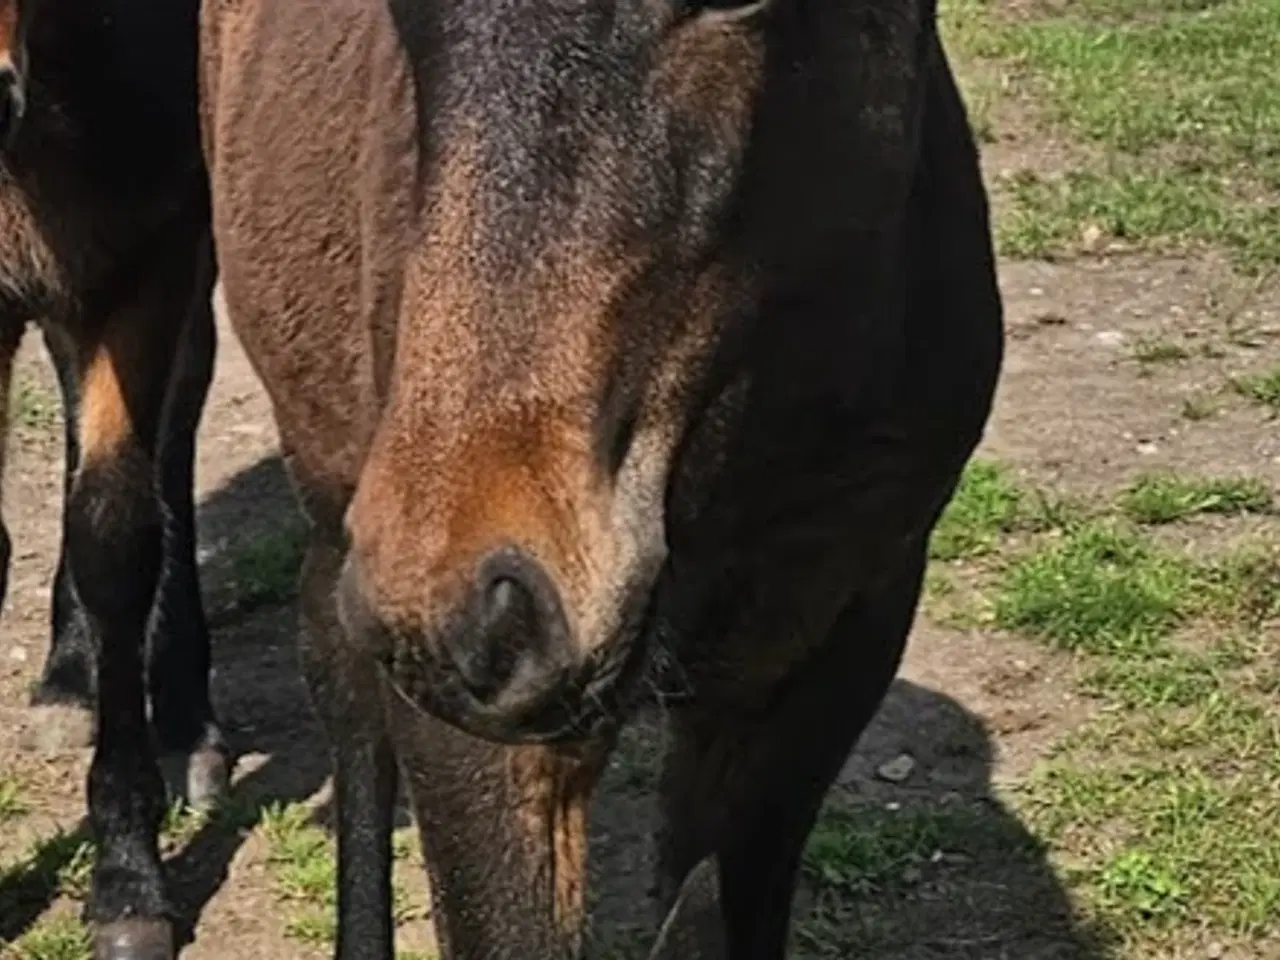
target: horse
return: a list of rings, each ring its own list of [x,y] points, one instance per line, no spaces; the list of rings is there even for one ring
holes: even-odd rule
[[[197,805],[210,805],[225,791],[231,758],[210,698],[210,646],[197,567],[193,472],[196,434],[212,373],[217,343],[210,298],[215,280],[208,184],[197,123],[197,3],[192,0],[0,0],[0,404],[0,469],[15,354],[27,328],[37,324],[56,369],[65,415],[64,498],[60,549],[52,600],[51,636],[40,680],[32,695],[37,724],[55,725],[49,738],[75,746],[87,732],[95,745],[88,780],[88,820],[98,848],[85,913],[95,928],[95,957],[104,960],[171,957],[171,913],[156,837],[167,803],[166,772],[174,793]],[[0,524],[0,599],[6,588],[12,542]]]
[[[300,663],[332,749],[338,860],[338,960],[391,960],[391,833],[398,784],[407,783],[421,837],[443,955],[458,960],[579,957],[589,942],[583,889],[588,803],[623,722],[656,691],[668,718],[654,902],[657,917],[714,901],[712,921],[696,926],[727,960],[780,960],[785,953],[800,855],[827,790],[896,674],[919,601],[929,536],[985,428],[1003,358],[1003,316],[978,149],[928,0],[204,0],[201,17],[200,114],[219,274],[232,324],[271,400],[285,461],[310,528],[301,577]],[[660,949],[682,940],[665,926]]]

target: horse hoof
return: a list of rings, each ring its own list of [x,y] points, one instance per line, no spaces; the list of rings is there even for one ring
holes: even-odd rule
[[[219,747],[211,746],[198,749],[189,754],[183,753],[169,754],[162,758],[161,765],[170,798],[198,810],[209,810],[216,806],[227,794],[229,787],[231,762],[227,752]]]
[[[29,707],[27,724],[18,737],[18,744],[22,749],[49,755],[88,748],[93,744],[95,723],[92,711],[76,705],[47,704]]]
[[[157,919],[128,919],[102,925],[95,933],[93,960],[175,960],[172,928],[168,921]]]

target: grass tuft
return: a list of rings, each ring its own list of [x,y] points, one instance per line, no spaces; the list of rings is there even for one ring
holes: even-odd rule
[[[291,522],[283,524],[275,531],[239,545],[230,552],[231,579],[234,583],[239,607],[248,608],[289,602],[296,594],[301,565],[306,545],[307,529],[299,519],[292,518]]]
[[[1185,559],[1160,551],[1129,528],[1105,521],[1093,521],[1071,528],[1064,535],[1014,560],[1002,576],[995,605],[995,620],[1000,626],[1046,639],[1061,648],[1098,654],[1149,647],[1187,612],[1188,593],[1194,582],[1194,568]]]
[[[1023,498],[1021,493],[1004,468],[990,461],[974,459],[966,467],[954,494],[933,532],[930,544],[930,557],[936,560],[952,560],[989,553],[997,545],[1000,535],[1015,529],[1018,525]]]
[[[1257,405],[1267,407],[1273,415],[1280,414],[1280,369],[1268,373],[1237,378],[1231,381],[1232,387],[1240,394]]]
[[[80,921],[71,916],[61,914],[46,920],[31,929],[13,944],[15,960],[89,960],[91,953],[91,939],[87,930]]]
[[[1136,522],[1144,524],[1165,524],[1179,521],[1198,514],[1237,514],[1266,512],[1272,507],[1272,493],[1263,482],[1250,478],[1215,478],[1181,477],[1170,474],[1145,474],[1137,479],[1121,496],[1119,504],[1123,513]]]

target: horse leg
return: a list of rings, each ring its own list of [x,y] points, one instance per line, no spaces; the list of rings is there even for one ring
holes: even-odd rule
[[[394,953],[394,929],[392,921],[392,835],[399,774],[385,724],[374,661],[346,645],[335,602],[335,586],[344,556],[337,537],[317,527],[311,535],[301,574],[300,603],[301,613],[300,660],[313,703],[325,729],[333,761],[335,826],[337,837],[338,929],[334,956],[339,960],[392,960]]]
[[[212,283],[200,285],[194,300],[187,334],[183,339],[166,417],[165,435],[160,456],[160,494],[164,509],[164,568],[152,615],[149,633],[148,683],[152,723],[161,752],[161,764],[172,794],[195,806],[209,806],[226,791],[231,760],[210,700],[210,638],[203,604],[198,567],[194,488],[194,467],[197,432],[212,376],[216,350],[216,331],[210,296]],[[205,271],[211,279],[214,270],[210,258]]]
[[[664,830],[659,839],[659,889],[669,899],[687,873],[709,852],[718,855],[729,960],[784,960],[794,891],[803,849],[827,791],[862,732],[877,711],[898,668],[917,605],[924,569],[924,556],[921,550],[885,590],[847,606],[812,659],[789,678],[768,711],[738,714],[714,707],[688,708],[672,714],[673,738],[664,773],[663,798]]]
[[[165,789],[151,741],[144,664],[145,636],[163,566],[164,537],[157,457],[166,402],[202,266],[193,255],[193,243],[161,243],[159,252],[127,300],[106,305],[85,304],[88,321],[77,342],[78,441],[80,456],[67,505],[66,563],[94,643],[97,681],[96,742],[88,779],[89,820],[98,849],[85,916],[95,927],[95,960],[172,960],[174,951],[170,909],[158,847],[158,832],[165,808]],[[174,239],[196,240],[188,234]]]

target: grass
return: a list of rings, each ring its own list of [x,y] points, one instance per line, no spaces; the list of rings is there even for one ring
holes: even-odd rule
[[[1280,938],[1280,831],[1258,824],[1280,825],[1280,722],[1274,706],[1280,690],[1280,559],[1272,541],[1261,538],[1225,553],[1209,554],[1150,530],[1207,514],[1270,513],[1274,494],[1258,479],[1150,473],[1138,476],[1113,502],[1064,507],[1017,486],[1008,470],[988,461],[974,461],[945,514],[929,580],[934,605],[970,609],[968,628],[999,627],[1069,653],[1077,660],[1076,683],[1097,713],[1080,729],[1059,739],[1031,774],[1003,793],[1028,833],[994,842],[1009,858],[1039,860],[1070,893],[1082,921],[1108,945],[1098,954],[1123,960],[1204,955],[1212,943],[1243,956],[1268,956]],[[938,809],[902,815],[871,808],[853,817],[823,817],[804,857],[805,875],[817,898],[813,916],[799,925],[809,955],[839,957],[876,940],[885,916],[853,905],[886,893],[920,904],[955,889],[955,876],[935,863],[947,844],[995,872],[999,861],[983,861],[980,824],[936,820]],[[1022,894],[1018,881],[1002,885],[1002,905]]]
[[[1002,534],[1015,529],[1022,515],[1023,495],[1004,468],[992,462],[975,458],[967,466],[952,498],[934,530],[930,543],[930,557],[936,560],[951,560],[981,555],[993,549]]]
[[[1160,550],[1133,531],[1109,521],[1089,522],[1066,532],[1061,538],[1014,560],[1001,577],[994,609],[997,625],[1043,639],[1060,648],[1095,653],[1145,648],[1185,617],[1195,579],[1195,568],[1186,559]]]
[[[949,46],[961,59],[961,74],[989,75],[994,65],[1039,116],[1085,146],[1093,157],[1054,176],[1017,175],[1002,185],[1011,203],[998,228],[1001,250],[1013,257],[1052,257],[1096,250],[1099,238],[1126,246],[1169,251],[1212,245],[1228,250],[1242,270],[1255,271],[1280,261],[1280,211],[1273,199],[1280,182],[1280,86],[1272,39],[1280,29],[1280,0],[1084,0],[1052,10],[1017,7],[1015,12],[973,0],[953,0],[942,9]],[[999,113],[988,103],[983,116]]]
[[[0,958],[11,958],[15,960],[88,960],[91,956],[91,942],[88,932],[79,920],[65,913],[43,920],[16,941],[8,952],[0,951]]]
[[[24,797],[23,785],[20,780],[11,775],[0,775],[0,824],[17,818],[25,814],[28,810],[28,804]]]
[[[303,521],[293,516],[289,521],[270,533],[237,545],[229,552],[230,578],[234,585],[238,607],[245,609],[287,603],[296,595],[299,574],[306,544],[307,531]]]
[[[1229,514],[1262,513],[1269,511],[1274,497],[1264,482],[1250,478],[1191,478],[1168,474],[1145,474],[1126,489],[1120,498],[1120,507],[1124,514],[1137,523],[1148,524],[1168,524],[1199,514]]]
[[[17,379],[12,388],[10,406],[10,419],[15,426],[33,431],[48,431],[57,428],[62,421],[61,401],[56,394],[49,391],[39,384],[23,379]]]
[[[1187,748],[1172,756],[1157,747],[1149,710],[1128,719],[1130,739],[1143,740],[1153,755],[1137,759],[1120,755],[1085,763],[1086,755],[1067,756],[1042,769],[1024,788],[1023,811],[1057,848],[1071,851],[1077,866],[1076,885],[1083,898],[1133,944],[1146,943],[1148,949],[1184,934],[1184,929],[1208,926],[1215,937],[1245,939],[1273,935],[1280,912],[1280,834],[1257,826],[1280,818],[1280,781],[1259,762],[1220,766],[1221,758],[1203,738],[1195,738],[1204,755],[1192,756]],[[1265,714],[1252,714],[1249,723],[1255,729],[1268,723]],[[1271,744],[1278,738],[1272,718]]]
[[[1240,267],[1253,271],[1265,263],[1280,262],[1280,210],[1250,201],[1228,202],[1217,194],[1212,176],[1169,171],[1137,172],[1120,169],[1107,173],[1071,171],[1054,178],[1023,171],[1004,180],[1013,208],[999,221],[997,239],[1001,254],[1017,259],[1054,259],[1086,252],[1085,234],[1091,227],[1113,244],[1174,254],[1195,246],[1216,245],[1229,250]]]
[[[263,813],[262,828],[270,849],[269,857],[272,867],[277,896],[294,909],[285,926],[286,934],[301,942],[323,947],[331,946],[336,935],[337,872],[333,841],[327,832],[312,822],[310,809],[304,804],[275,805]],[[395,921],[399,925],[423,913],[414,905],[397,879],[393,889],[393,908]],[[393,839],[393,852],[397,860],[402,861],[410,857],[414,844],[402,830]],[[410,952],[400,952],[402,959],[411,956]]]
[[[1027,856],[1038,851],[1035,842],[1020,830],[979,807],[966,806],[888,810],[869,806],[851,810],[837,804],[829,806],[811,835],[801,864],[806,875],[822,889],[863,897],[886,889],[915,886],[925,881],[925,873],[950,857],[975,857],[994,850],[1005,856]]]
[[[1280,641],[1280,561],[1263,543],[1215,557],[1176,549],[1157,541],[1142,525],[1177,523],[1197,514],[1269,511],[1273,499],[1266,486],[1253,480],[1152,474],[1138,478],[1120,497],[1114,511],[1069,520],[1011,543],[999,540],[981,566],[996,625],[1073,653],[1081,660],[1080,690],[1094,699],[1099,714],[1079,732],[1062,739],[1031,776],[1011,789],[1011,804],[1039,841],[1090,921],[1118,937],[1118,958],[1201,955],[1209,942],[1234,946],[1250,957],[1280,936],[1280,832],[1258,824],[1280,824],[1280,722],[1274,709]],[[845,882],[864,890],[889,882],[936,840],[927,828],[864,825],[874,836],[820,837],[805,864],[821,883]]]
[[[1268,408],[1272,415],[1280,415],[1280,369],[1266,373],[1236,378],[1230,382],[1232,387],[1240,394],[1255,404]]]

